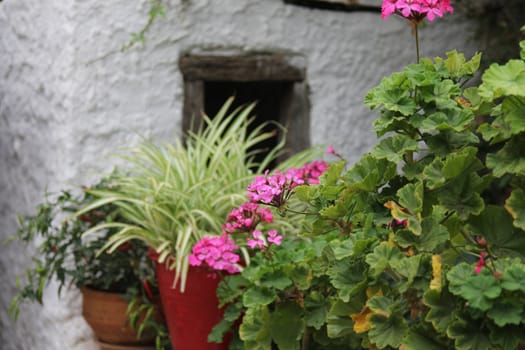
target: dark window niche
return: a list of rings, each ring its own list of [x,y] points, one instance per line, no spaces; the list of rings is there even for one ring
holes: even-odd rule
[[[291,57],[285,55],[263,53],[265,54],[249,54],[232,56],[194,55],[186,55],[181,57],[179,65],[184,78],[183,132],[192,127],[196,128],[201,123],[203,112],[212,117],[229,97],[235,96],[234,106],[244,105],[255,101],[256,105],[253,113],[255,118],[254,126],[270,121],[275,121],[287,128],[286,147],[288,155],[297,152],[310,146],[309,133],[309,113],[308,90],[305,81],[304,69],[290,64]],[[267,142],[263,147],[271,147],[278,143],[278,138]],[[282,137],[279,128],[273,127],[278,133],[278,137]]]

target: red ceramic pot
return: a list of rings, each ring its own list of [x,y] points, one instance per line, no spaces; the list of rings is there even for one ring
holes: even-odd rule
[[[175,272],[166,268],[165,264],[158,263],[156,253],[150,251],[150,257],[155,261],[158,285],[168,330],[173,349],[180,350],[227,350],[231,339],[226,339],[222,344],[208,343],[208,336],[214,326],[221,321],[224,310],[219,308],[216,292],[220,279],[216,273],[204,268],[194,267],[189,268],[186,281],[185,291],[181,293],[179,281],[174,287]]]

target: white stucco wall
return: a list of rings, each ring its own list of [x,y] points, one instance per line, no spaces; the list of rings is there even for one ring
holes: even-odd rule
[[[302,55],[306,61],[311,107],[310,133],[313,144],[332,143],[343,154],[354,162],[376,142],[370,130],[374,117],[362,103],[366,91],[380,81],[381,77],[414,61],[414,43],[407,23],[394,17],[385,22],[375,13],[342,13],[309,9],[287,5],[280,0],[172,0],[167,6],[167,18],[158,20],[148,33],[146,44],[121,52],[120,47],[128,41],[130,32],[140,30],[146,21],[149,1],[143,0],[68,0],[3,0],[0,4],[0,232],[2,240],[16,229],[16,214],[31,212],[45,188],[55,190],[74,184],[85,184],[98,177],[99,173],[110,169],[114,161],[108,155],[137,141],[137,132],[167,141],[180,132],[182,101],[182,79],[177,63],[180,54],[191,49],[286,50]],[[79,296],[75,290],[59,300],[52,285],[46,294],[45,306],[34,305],[23,308],[17,323],[7,317],[7,309],[15,291],[15,276],[20,275],[29,259],[26,248],[15,245],[0,247],[0,270],[3,288],[0,297],[0,347],[4,350],[21,350],[86,349],[92,346],[90,331],[79,315]],[[470,55],[476,44],[467,41],[470,26],[459,17],[450,16],[421,31],[422,55],[442,55],[456,47]]]

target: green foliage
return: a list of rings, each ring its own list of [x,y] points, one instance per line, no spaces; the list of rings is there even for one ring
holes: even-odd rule
[[[19,242],[30,245],[38,243],[36,255],[32,259],[32,265],[26,269],[27,280],[24,284],[17,280],[18,294],[13,298],[9,312],[17,319],[21,304],[31,302],[43,303],[44,288],[53,280],[57,281],[59,297],[64,288],[76,287],[81,288],[85,287],[124,295],[129,301],[128,312],[131,324],[137,328],[139,335],[146,330],[154,329],[157,334],[158,349],[165,349],[167,338],[165,326],[154,321],[151,316],[156,305],[148,298],[157,292],[154,267],[147,255],[147,246],[140,242],[129,242],[119,247],[111,255],[106,252],[99,254],[109,238],[117,232],[112,228],[100,235],[84,240],[81,233],[97,225],[124,220],[117,214],[115,206],[107,204],[79,215],[72,216],[77,210],[97,200],[88,191],[107,189],[111,187],[111,178],[106,178],[89,189],[84,189],[77,195],[69,191],[63,191],[56,195],[46,194],[45,201],[37,206],[35,214],[19,217],[19,229],[9,242]],[[142,314],[147,315],[139,324],[138,317]]]
[[[454,50],[446,58],[426,59],[386,78],[366,95],[365,104],[381,112],[373,127],[382,141],[351,168],[345,170],[342,162],[334,163],[322,177],[319,184],[296,188],[296,196],[309,211],[304,217],[300,240],[285,239],[281,246],[256,256],[242,274],[245,283],[241,287],[245,296],[231,299],[223,288],[218,296],[225,302],[233,302],[250,315],[262,307],[268,320],[280,319],[279,330],[290,335],[285,341],[275,331],[273,323],[261,323],[261,319],[243,317],[241,329],[257,329],[258,334],[266,334],[258,341],[250,337],[250,348],[268,349],[272,343],[283,349],[335,349],[342,344],[351,349],[515,349],[524,342],[521,330],[525,327],[525,126],[525,61],[513,60],[503,65],[493,65],[483,74],[480,86],[464,87],[477,71],[480,61],[479,53],[469,60]],[[307,271],[310,281],[299,283],[292,271],[300,268]],[[305,302],[315,296],[315,303]]]

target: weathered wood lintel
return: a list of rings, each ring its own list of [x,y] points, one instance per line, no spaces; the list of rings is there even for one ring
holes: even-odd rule
[[[305,80],[305,69],[291,64],[288,55],[276,53],[277,54],[250,54],[230,56],[210,55],[183,55],[179,60],[179,66],[185,80],[191,81],[195,80],[218,81],[236,81],[240,82],[253,81],[282,81],[299,82]]]
[[[348,4],[332,2],[320,0],[284,0],[285,3],[289,4],[302,6],[324,10],[328,10],[350,12],[364,11],[369,12],[381,12],[381,7],[372,5],[362,4],[356,3],[352,4]]]

